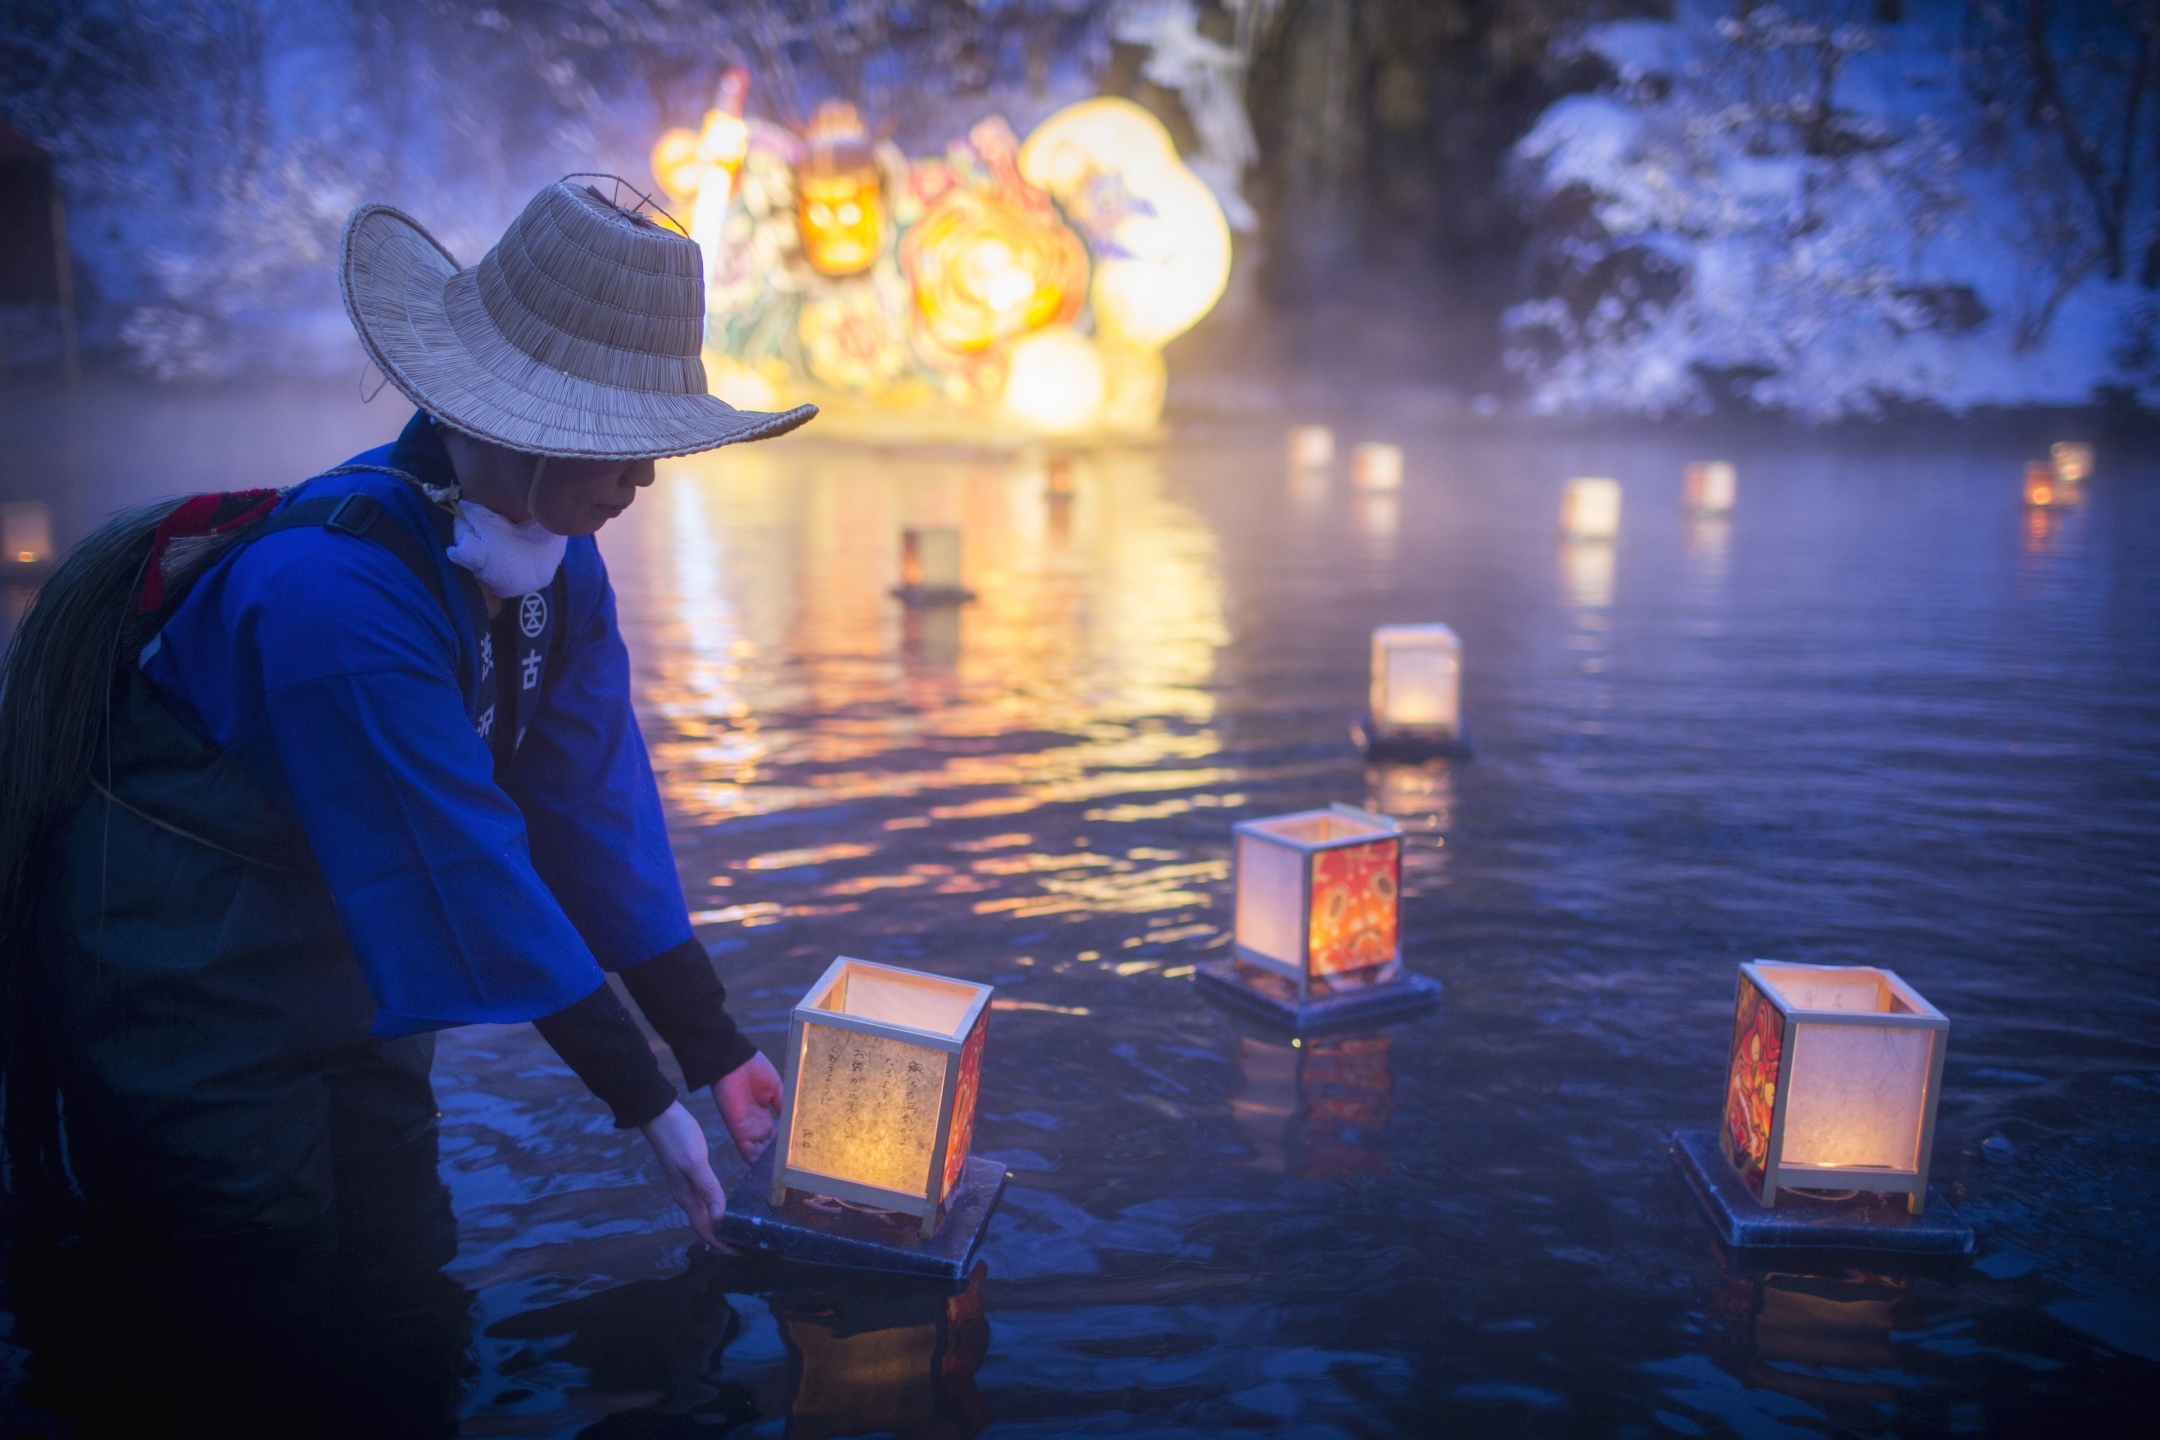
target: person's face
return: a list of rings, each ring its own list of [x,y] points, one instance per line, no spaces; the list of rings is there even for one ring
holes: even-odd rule
[[[640,490],[654,482],[655,462],[552,458],[547,461],[534,502],[534,517],[550,532],[566,536],[591,535],[630,506]]]

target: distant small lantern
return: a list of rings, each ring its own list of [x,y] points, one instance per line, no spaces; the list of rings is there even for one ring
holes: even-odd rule
[[[1373,759],[1412,760],[1469,755],[1469,740],[1460,716],[1461,642],[1455,631],[1443,623],[1382,625],[1372,633],[1369,711],[1356,728],[1358,739]]]
[[[791,1189],[920,1217],[924,1237],[938,1230],[941,1207],[966,1172],[983,1057],[990,987],[840,956],[793,1010],[787,1053],[788,1082],[774,1160],[771,1203],[778,1210]]]
[[[2082,484],[2092,473],[2094,462],[2094,446],[2084,442],[2057,442],[2051,446],[2051,461],[2055,477],[2062,486],[2075,487]]]
[[[45,504],[37,502],[13,502],[0,505],[0,559],[10,564],[30,566],[47,564],[53,558],[54,546],[50,512]]]
[[[892,592],[908,605],[946,605],[963,603],[975,597],[961,582],[961,531],[955,527],[912,527],[903,530],[901,540],[901,584]]]
[[[1403,452],[1397,445],[1366,441],[1354,447],[1352,458],[1353,482],[1359,489],[1380,492],[1392,492],[1400,489],[1403,475]]]
[[[1909,1214],[1922,1214],[1949,1021],[1893,972],[1868,966],[1814,966],[1758,961],[1741,965],[1720,1148],[1749,1191],[1765,1207],[1774,1205],[1780,1190],[1863,1190],[1906,1194]]]
[[[1724,461],[1690,463],[1683,471],[1684,507],[1689,513],[1701,516],[1724,515],[1733,509],[1736,497],[1737,475],[1735,465]]]
[[[1288,433],[1288,456],[1291,466],[1298,469],[1323,468],[1333,464],[1336,439],[1332,428],[1322,425],[1292,426]]]
[[[1620,483],[1610,478],[1586,477],[1570,480],[1565,491],[1562,509],[1562,526],[1570,537],[1587,539],[1608,539],[1616,536],[1619,528],[1622,494]]]
[[[2065,507],[2071,504],[2074,497],[2074,489],[2058,481],[2056,469],[2051,462],[2031,461],[2025,467],[2023,493],[2025,505],[2035,509],[2052,509]]]

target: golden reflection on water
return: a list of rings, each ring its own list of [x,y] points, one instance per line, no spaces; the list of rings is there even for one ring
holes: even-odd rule
[[[1385,1131],[1392,1114],[1391,1034],[1382,1032],[1282,1041],[1246,1034],[1239,1037],[1238,1065],[1243,1086],[1230,1102],[1231,1120],[1252,1156],[1244,1165],[1270,1173],[1312,1179],[1383,1173],[1390,1167],[1386,1152],[1363,1143]]]
[[[1216,539],[1193,511],[1167,496],[1160,458],[1147,450],[1092,452],[1061,460],[1071,493],[1055,493],[1055,465],[1038,460],[798,446],[746,447],[664,464],[655,503],[632,509],[608,548],[638,555],[636,577],[615,566],[617,588],[642,584],[641,705],[665,727],[650,737],[664,793],[678,813],[702,821],[872,796],[1006,790],[930,806],[929,820],[1024,812],[1039,804],[1192,789],[1236,778],[1207,761],[1218,752],[1209,682],[1226,633]],[[963,584],[978,597],[965,607],[906,608],[893,598],[905,526],[959,526]],[[947,742],[1031,733],[1056,734],[1055,745],[970,753]],[[782,783],[767,772],[806,764],[814,773]]]

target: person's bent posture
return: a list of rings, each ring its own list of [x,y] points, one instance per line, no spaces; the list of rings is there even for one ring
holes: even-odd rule
[[[774,1068],[739,1034],[690,922],[632,701],[613,595],[593,534],[653,481],[653,459],[784,433],[815,413],[743,414],[704,393],[702,267],[696,245],[577,185],[543,190],[478,266],[461,270],[419,226],[393,209],[363,206],[347,228],[341,273],[348,311],[372,360],[419,409],[396,442],[287,491],[201,496],[124,516],[86,543],[25,618],[0,704],[7,787],[4,840],[10,1165],[80,1195],[92,1219],[181,1239],[304,1234],[317,1249],[396,1244],[396,1219],[347,1193],[403,1169],[433,1177],[436,1113],[429,1077],[434,1031],[461,1023],[530,1021],[624,1127],[642,1128],[674,1198],[706,1241],[725,1203],[703,1135],[604,977],[614,970],[697,1090],[709,1088],[738,1149],[753,1158],[772,1136],[780,1088]]]

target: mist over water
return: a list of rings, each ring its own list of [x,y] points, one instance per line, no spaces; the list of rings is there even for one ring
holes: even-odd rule
[[[1283,1433],[1752,1434],[2092,1433],[2149,1389],[2160,1352],[2160,1272],[2143,1229],[2160,1189],[2150,936],[2160,896],[2160,603],[2150,462],[2106,452],[2081,508],[2026,513],[2013,485],[2024,449],[1978,436],[1928,443],[1772,434],[1720,445],[1741,476],[1730,520],[1684,517],[1679,472],[1705,442],[1685,434],[1557,437],[1338,416],[1340,439],[1395,439],[1409,457],[1399,496],[1287,471],[1273,424],[1060,456],[783,443],[676,463],[603,538],[687,894],[746,1030],[775,1054],[793,1002],[839,952],[997,984],[974,1148],[1013,1172],[972,1281],[960,1294],[885,1287],[699,1254],[644,1157],[525,1026],[446,1032],[435,1070],[477,1369],[460,1402],[469,1435]],[[1981,1238],[1969,1269],[1749,1269],[1721,1255],[1665,1148],[1674,1128],[1710,1126],[1719,1106],[1735,964],[1752,957],[1892,967],[1953,1020],[1933,1179]],[[1231,823],[1339,800],[1386,810],[1407,827],[1405,961],[1446,987],[1428,1016],[1297,1044],[1209,1005],[1188,977],[1228,944]],[[395,429],[403,414],[294,395],[107,405],[82,439],[79,514],[179,488],[289,482]],[[1474,760],[1368,768],[1349,743],[1374,624],[1430,619],[1461,632]],[[903,525],[959,525],[970,606],[909,614],[893,600]],[[1612,475],[1626,493],[1616,542],[1563,541],[1559,490],[1575,474]]]

